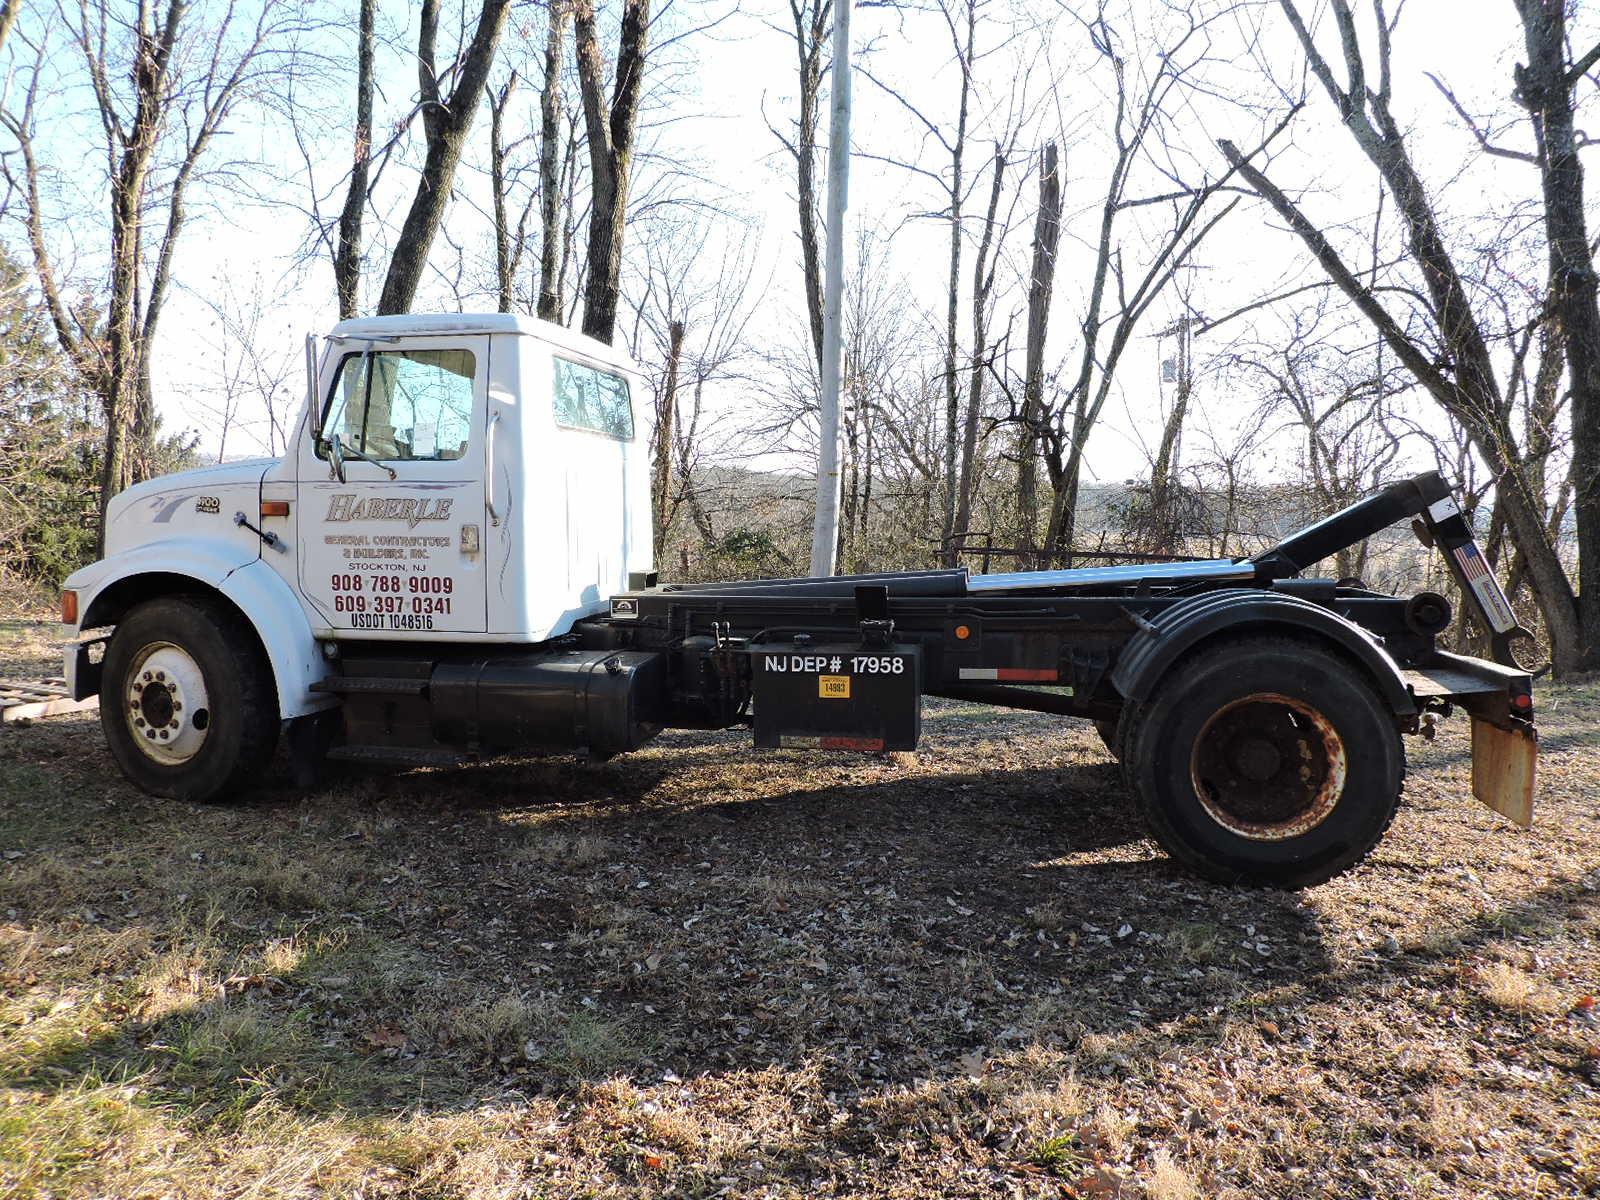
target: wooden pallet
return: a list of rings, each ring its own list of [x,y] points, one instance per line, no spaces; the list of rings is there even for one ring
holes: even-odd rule
[[[72,699],[62,678],[29,681],[0,679],[0,722],[8,723],[35,718],[87,711],[98,707],[98,696],[79,701]]]

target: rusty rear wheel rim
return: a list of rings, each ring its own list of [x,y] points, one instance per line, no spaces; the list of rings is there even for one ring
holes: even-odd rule
[[[1213,713],[1196,736],[1191,754],[1191,779],[1197,799],[1210,817],[1229,831],[1254,841],[1281,841],[1300,836],[1322,824],[1337,806],[1346,782],[1347,760],[1344,742],[1329,720],[1311,704],[1277,693],[1255,693],[1232,701]]]

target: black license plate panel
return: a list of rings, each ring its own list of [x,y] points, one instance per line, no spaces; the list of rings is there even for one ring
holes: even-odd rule
[[[914,749],[920,739],[921,647],[903,644],[881,647],[841,644],[795,646],[791,644],[751,646],[754,744],[759,748],[881,751]]]

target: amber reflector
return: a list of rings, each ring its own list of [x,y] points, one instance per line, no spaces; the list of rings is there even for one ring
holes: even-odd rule
[[[261,501],[260,506],[260,516],[265,517],[288,517],[290,509],[288,501]]]
[[[957,625],[954,631],[955,637],[959,640],[967,640],[970,636],[970,628],[965,625]]]
[[[61,621],[65,624],[76,624],[78,617],[78,592],[71,590],[61,592]]]

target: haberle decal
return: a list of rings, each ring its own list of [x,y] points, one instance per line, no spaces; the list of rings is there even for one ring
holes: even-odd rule
[[[329,522],[346,522],[364,520],[382,520],[403,521],[413,528],[423,521],[449,519],[453,501],[449,498],[418,498],[375,497],[360,500],[353,493],[338,493],[331,497],[329,510],[325,519]]]

